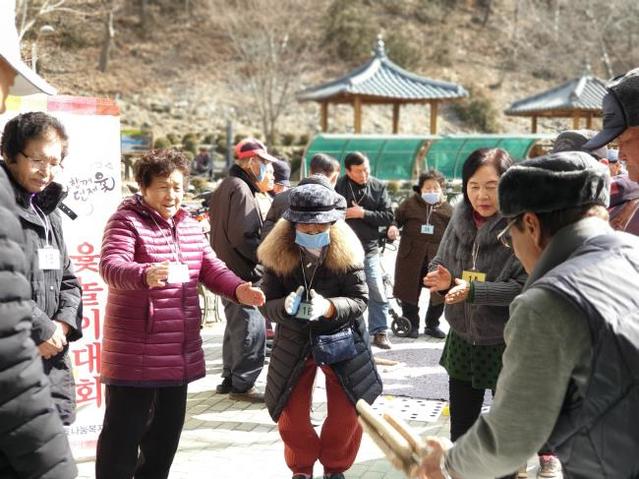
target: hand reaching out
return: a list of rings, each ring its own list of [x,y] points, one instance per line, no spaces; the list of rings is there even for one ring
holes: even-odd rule
[[[452,276],[449,270],[447,270],[443,265],[438,265],[436,270],[430,272],[424,277],[423,282],[425,286],[429,288],[431,292],[435,292],[445,290],[451,287],[452,280]]]
[[[262,306],[265,302],[265,296],[261,289],[252,286],[252,282],[246,282],[239,285],[236,289],[235,293],[237,298],[240,303],[251,306]]]

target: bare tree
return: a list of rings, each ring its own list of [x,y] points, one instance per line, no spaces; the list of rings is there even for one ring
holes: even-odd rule
[[[230,47],[238,61],[239,67],[230,81],[247,92],[252,105],[260,119],[265,136],[271,144],[276,138],[278,119],[292,99],[309,52],[308,25],[307,20],[312,8],[302,8],[300,0],[237,0],[232,2],[223,0],[211,0],[210,5],[213,18],[228,38]]]
[[[103,73],[107,71],[110,54],[112,48],[115,35],[114,20],[114,14],[118,7],[115,0],[108,0],[106,4],[104,29],[104,33],[99,62],[99,70]]]

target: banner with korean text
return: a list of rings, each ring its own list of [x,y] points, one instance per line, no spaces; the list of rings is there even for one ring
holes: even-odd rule
[[[113,213],[121,200],[120,124],[118,107],[113,100],[82,97],[33,95],[26,97],[8,97],[7,110],[0,118],[0,129],[12,116],[29,111],[43,111],[58,118],[65,126],[69,139],[68,155],[65,159],[62,178],[55,178],[68,188],[68,195],[64,202],[78,217],[72,221],[66,214],[62,214],[64,233],[67,248],[83,290],[83,338],[71,344],[70,351],[76,385],[77,417],[75,423],[67,428],[68,437],[76,460],[91,459],[95,456],[96,441],[101,428],[104,409],[103,389],[99,383],[101,355],[102,324],[106,302],[107,288],[97,272],[103,231],[107,220]]]

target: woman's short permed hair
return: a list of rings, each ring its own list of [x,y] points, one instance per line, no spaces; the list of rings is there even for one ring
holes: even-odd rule
[[[5,159],[10,163],[17,161],[17,155],[25,150],[28,142],[34,140],[43,138],[48,134],[52,132],[59,138],[62,144],[62,160],[66,157],[68,150],[68,136],[64,127],[60,121],[56,118],[43,112],[28,112],[19,115],[8,121],[5,126],[0,144],[0,152]]]
[[[141,158],[136,161],[134,165],[134,171],[135,179],[139,187],[146,188],[150,186],[154,177],[168,177],[176,170],[181,171],[186,179],[190,173],[189,161],[183,153],[174,149],[155,149],[148,152]]]

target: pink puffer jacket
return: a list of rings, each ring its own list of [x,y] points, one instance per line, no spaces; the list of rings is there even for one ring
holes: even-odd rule
[[[134,386],[173,386],[186,384],[205,375],[205,365],[200,334],[201,315],[197,290],[199,280],[215,293],[236,301],[235,290],[243,281],[227,268],[223,262],[216,258],[198,223],[182,209],[173,218],[175,229],[153,209],[147,206],[139,195],[124,200],[108,222],[104,233],[100,264],[100,274],[109,286],[103,335],[101,381],[106,384]],[[148,264],[176,260],[169,242],[176,242],[180,261],[188,265],[191,281],[181,284],[169,284],[161,288],[149,289],[144,278]]]

